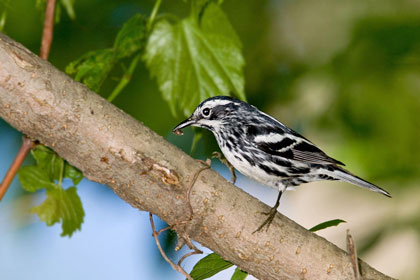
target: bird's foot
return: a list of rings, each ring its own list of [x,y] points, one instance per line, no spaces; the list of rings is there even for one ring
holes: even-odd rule
[[[265,230],[268,231],[268,229],[272,222],[277,212],[277,207],[273,207],[269,212],[261,212],[261,214],[266,215],[268,216],[266,220],[253,232],[253,234],[256,232],[260,232],[265,226]]]
[[[225,166],[229,168],[230,171],[232,176],[231,179],[232,184],[235,184],[237,178],[236,175],[235,170],[233,166],[227,159],[223,157],[221,153],[217,152],[213,152],[212,154],[212,158],[216,158],[220,160]]]

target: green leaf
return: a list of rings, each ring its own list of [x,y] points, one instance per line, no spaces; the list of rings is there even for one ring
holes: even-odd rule
[[[214,253],[212,253],[198,261],[194,267],[193,268],[190,274],[193,279],[195,280],[199,280],[206,279],[216,274],[221,271],[226,269],[232,266],[232,263],[229,262],[222,259],[218,254]]]
[[[18,173],[21,184],[24,189],[32,192],[44,188],[47,190],[47,199],[40,205],[31,209],[31,213],[37,213],[42,221],[44,221],[50,226],[58,222],[62,223],[62,236],[66,235],[71,236],[76,229],[80,229],[84,217],[84,213],[80,199],[76,192],[76,187],[71,187],[65,190],[61,186],[62,179],[65,177],[71,179],[76,186],[83,177],[80,171],[65,161],[53,151],[45,146],[39,145],[32,152],[37,164],[32,166],[26,166],[21,168]],[[58,180],[58,184],[54,183]]]
[[[81,180],[83,179],[83,175],[82,172],[75,167],[66,162],[65,164],[64,171],[64,177],[67,178],[71,179],[74,185],[78,185]]]
[[[40,217],[41,220],[45,222],[48,226],[52,226],[54,224],[59,222],[60,220],[60,214],[58,210],[59,209],[58,202],[58,198],[57,200],[55,196],[57,196],[56,191],[48,191],[47,194],[47,198],[41,205],[34,207],[31,209],[31,213],[36,214]],[[61,187],[60,190],[58,191],[61,191]]]
[[[53,189],[58,186],[51,182],[47,171],[43,169],[38,166],[25,166],[20,168],[18,172],[18,177],[20,182],[22,186],[26,191],[33,192],[40,189],[44,188],[48,190]]]
[[[146,42],[147,34],[147,27],[146,29],[147,22],[147,18],[141,14],[137,14],[132,17],[126,22],[118,33],[114,43],[114,47],[117,58],[121,58],[128,57],[132,55],[136,52],[143,48]]]
[[[32,149],[32,154],[36,161],[38,166],[46,172],[47,172],[51,182],[54,182],[55,180],[59,180],[61,175],[63,166],[65,161],[60,157],[52,150],[42,145],[38,145],[33,151]]]
[[[82,82],[93,91],[98,92],[103,82],[106,78],[112,69],[116,62],[115,53],[113,49],[104,49],[100,50],[90,51],[78,59],[70,63],[66,68],[66,74],[76,74],[75,79]]]
[[[59,156],[52,150],[45,146],[39,144],[33,151],[32,149],[32,154],[36,161],[38,167],[47,173],[48,177],[52,183],[59,180],[64,178],[68,178],[72,180],[73,184],[76,185],[83,179],[83,175],[81,171],[71,165]]]
[[[237,267],[235,270],[234,274],[232,275],[231,280],[244,280],[248,275],[248,273],[241,270]]]
[[[341,223],[346,223],[346,221],[339,219],[335,219],[333,220],[327,221],[319,224],[309,229],[309,231],[315,232],[326,228],[339,225]]]
[[[75,19],[74,4],[75,0],[60,0],[61,5],[64,7],[69,17],[73,20]]]
[[[243,70],[244,60],[241,51],[241,44],[237,35],[224,13],[215,3],[209,3],[206,8],[199,24],[195,17],[188,17],[174,24],[170,23],[166,20],[158,21],[154,26],[147,43],[144,58],[152,77],[156,78],[164,98],[168,103],[174,116],[178,110],[182,109],[184,114],[188,116],[202,100],[217,95],[228,95],[232,93],[241,99],[245,99]]]
[[[31,213],[36,213],[40,218],[50,226],[61,221],[62,227],[62,231],[61,236],[67,236],[71,237],[76,230],[80,230],[84,217],[84,212],[81,201],[76,191],[76,187],[71,187],[65,190],[60,187],[48,190],[46,200],[40,205],[31,209]]]

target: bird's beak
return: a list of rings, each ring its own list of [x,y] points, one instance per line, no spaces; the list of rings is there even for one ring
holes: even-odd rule
[[[173,129],[173,133],[177,135],[181,135],[184,133],[180,130],[191,125],[195,124],[196,122],[196,120],[191,117],[189,117],[189,118],[180,123]]]

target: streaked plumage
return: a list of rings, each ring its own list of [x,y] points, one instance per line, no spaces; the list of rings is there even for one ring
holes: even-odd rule
[[[391,197],[388,192],[352,174],[343,168],[343,163],[330,157],[308,140],[272,117],[260,111],[255,107],[245,102],[225,96],[216,96],[203,101],[195,110],[192,116],[174,128],[174,133],[187,126],[195,126],[205,128],[213,132],[220,148],[227,160],[239,171],[248,177],[268,186],[279,189],[280,193],[278,198],[278,202],[282,192],[287,189],[297,186],[303,183],[320,180],[341,180]],[[275,211],[269,221],[265,223],[269,224],[274,216]]]

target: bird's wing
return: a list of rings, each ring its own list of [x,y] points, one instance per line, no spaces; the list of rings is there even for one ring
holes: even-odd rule
[[[320,164],[333,164],[344,165],[343,163],[330,157],[309,141],[292,130],[286,127],[278,127],[248,126],[247,135],[248,138],[256,147],[265,152],[272,155],[307,163]]]

